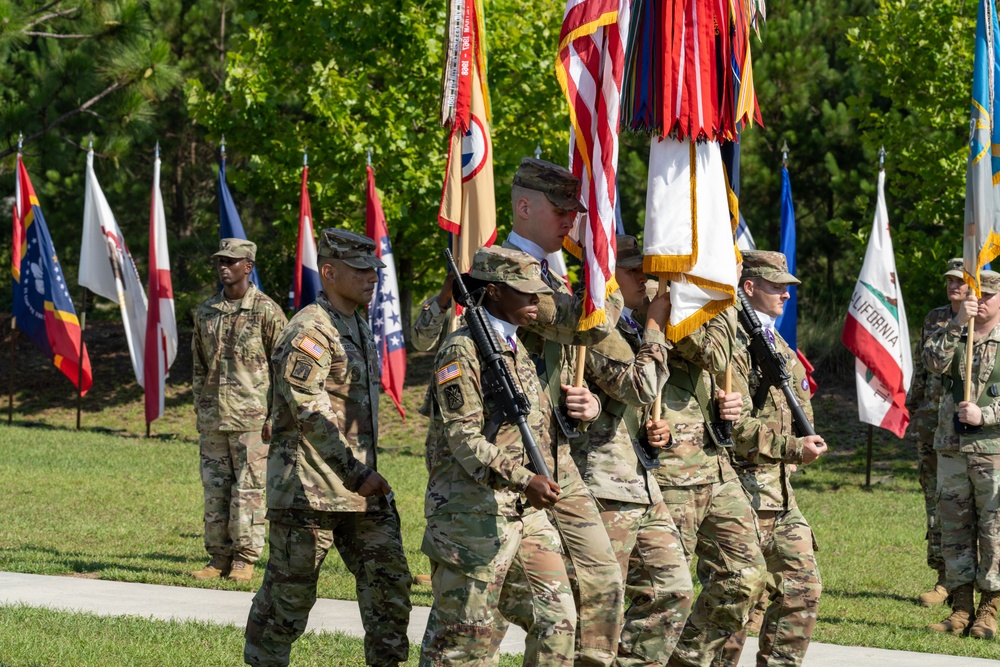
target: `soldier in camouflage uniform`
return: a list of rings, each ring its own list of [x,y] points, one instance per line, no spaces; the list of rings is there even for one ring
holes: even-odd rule
[[[652,404],[667,378],[667,354],[670,346],[660,327],[666,319],[670,296],[665,294],[652,300],[645,328],[633,319],[633,310],[644,305],[646,287],[642,251],[634,236],[617,236],[616,278],[626,305],[613,333],[587,350],[585,378],[603,406],[600,417],[573,446],[573,456],[588,487],[597,499],[603,521],[618,558],[630,604],[626,610],[616,666],[662,665],[667,662],[681,633],[693,600],[693,586],[681,539],[663,500],[652,469],[656,464],[656,450],[649,445],[644,427]]]
[[[250,582],[264,543],[264,496],[267,450],[271,427],[269,416],[272,382],[269,360],[278,336],[287,320],[276,303],[248,281],[255,262],[256,245],[246,239],[221,239],[217,257],[219,278],[224,288],[195,310],[192,341],[193,363],[193,395],[200,441],[200,465],[204,496],[205,548],[212,559],[206,567],[191,574],[198,580],[229,575],[230,580]]]
[[[937,427],[938,411],[942,397],[942,375],[928,372],[921,360],[921,354],[924,344],[937,329],[947,326],[965,298],[968,290],[963,278],[963,259],[957,258],[950,260],[943,276],[947,282],[946,287],[949,304],[932,309],[925,317],[915,360],[914,374],[905,406],[911,415],[910,433],[918,454],[918,472],[920,485],[925,499],[927,555],[927,565],[937,573],[937,580],[932,590],[919,595],[918,602],[923,606],[933,606],[944,603],[948,596],[945,580],[945,569],[941,551],[941,537],[937,514],[937,453],[934,447],[934,435]]]
[[[576,665],[609,665],[615,662],[623,619],[624,586],[620,567],[596,503],[572,458],[570,442],[580,436],[600,414],[600,403],[587,387],[573,388],[577,345],[594,345],[605,338],[618,320],[623,304],[618,290],[606,302],[607,321],[586,331],[577,331],[582,311],[582,299],[572,295],[560,276],[548,270],[547,254],[559,250],[578,213],[586,209],[579,201],[579,180],[564,168],[542,160],[524,158],[515,175],[512,189],[513,231],[502,247],[526,252],[542,264],[542,276],[555,294],[540,301],[538,319],[518,334],[536,369],[544,392],[548,394],[551,407],[551,427],[554,458],[549,465],[561,489],[559,501],[547,512],[560,535],[562,545],[548,543],[526,532],[525,540],[536,550],[554,549],[563,551],[577,606]],[[506,581],[500,603],[503,616],[523,627],[530,625],[532,612],[530,592],[524,573],[515,564]],[[497,625],[497,635],[502,638],[503,624]]]
[[[402,546],[399,520],[389,483],[377,472],[378,396],[378,363],[371,329],[355,310],[370,301],[377,283],[376,269],[385,266],[374,255],[374,242],[353,232],[326,228],[321,235],[318,251],[322,289],[316,301],[296,314],[280,336],[272,360],[274,375],[273,437],[268,460],[267,491],[270,554],[263,582],[254,598],[246,628],[244,658],[247,664],[264,667],[289,665],[290,645],[305,631],[309,611],[315,603],[319,570],[333,545],[356,580],[358,602],[365,631],[365,657],[368,665],[391,667],[407,661],[410,575]]]
[[[997,634],[997,609],[1000,598],[1000,365],[996,364],[1000,342],[1000,274],[992,271],[980,271],[982,298],[977,299],[971,290],[953,319],[930,336],[923,349],[923,361],[929,373],[943,374],[943,393],[935,442],[938,453],[938,513],[947,586],[953,600],[952,615],[928,628],[940,632],[961,634],[968,629],[970,636],[991,639]],[[970,401],[964,401],[966,369],[967,324],[975,317]],[[974,609],[974,593],[976,586],[982,592],[978,609]]]
[[[426,458],[429,475],[425,504],[427,523],[422,549],[431,560],[434,600],[422,646],[421,665],[479,665],[493,657],[492,630],[499,617],[497,609],[503,583],[511,564],[518,561],[534,583],[533,595],[534,623],[527,637],[524,658],[525,665],[572,665],[574,649],[575,610],[567,574],[559,552],[547,552],[545,561],[538,561],[521,546],[526,521],[536,522],[535,533],[546,532],[552,542],[560,539],[542,511],[525,515],[521,494],[536,508],[549,507],[557,501],[560,489],[556,483],[528,468],[530,462],[516,424],[502,424],[492,442],[483,434],[496,409],[493,396],[483,396],[481,361],[468,328],[463,327],[445,339],[436,361],[428,407],[442,426],[427,443]],[[475,255],[466,288],[471,291],[484,290],[487,320],[513,376],[532,406],[527,421],[540,448],[549,448],[548,397],[540,389],[534,366],[517,339],[517,328],[535,319],[539,295],[553,292],[541,279],[540,264],[524,253],[500,248],[481,248]]]
[[[419,315],[414,321],[411,327],[410,342],[416,350],[425,352],[434,350],[440,340],[451,312],[453,276],[449,270],[439,293],[423,302]]]
[[[769,602],[761,630],[756,665],[801,665],[816,623],[821,583],[815,556],[815,540],[811,528],[797,506],[790,481],[792,465],[810,464],[827,450],[823,439],[817,435],[795,437],[790,407],[779,387],[762,387],[758,360],[751,355],[749,334],[741,325],[737,331],[737,345],[733,360],[733,387],[746,397],[741,416],[733,428],[733,464],[757,517],[762,549],[768,568],[766,598]],[[789,298],[788,285],[800,282],[787,271],[786,257],[779,252],[752,250],[743,252],[742,287],[764,330],[792,377],[791,386],[811,423],[813,419],[808,380],[805,371],[796,354],[774,327],[775,320],[782,314],[785,301]],[[729,639],[714,666],[736,667],[747,635],[745,628]],[[765,393],[761,408],[755,408],[752,398]]]
[[[764,584],[766,565],[761,551],[753,511],[731,463],[729,448],[717,433],[717,420],[736,421],[744,404],[739,392],[725,393],[716,380],[730,362],[735,339],[736,311],[730,307],[677,343],[668,359],[669,377],[662,393],[663,420],[647,429],[654,444],[661,438],[669,441],[660,452],[656,475],[666,504],[681,535],[688,561],[698,555],[701,590],[668,665],[702,667],[710,665],[727,640],[745,625],[748,615]]]

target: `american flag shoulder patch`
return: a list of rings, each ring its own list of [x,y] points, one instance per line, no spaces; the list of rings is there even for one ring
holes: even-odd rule
[[[436,374],[437,383],[440,385],[461,376],[462,374],[461,368],[457,362],[454,362],[439,369]]]
[[[296,345],[297,348],[309,355],[319,361],[325,353],[326,349],[308,336],[304,336]]]

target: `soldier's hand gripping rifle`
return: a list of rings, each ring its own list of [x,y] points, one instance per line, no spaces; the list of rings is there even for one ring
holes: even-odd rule
[[[497,409],[483,434],[489,442],[493,443],[501,424],[515,424],[519,428],[523,444],[536,473],[552,479],[551,474],[529,428],[526,418],[530,411],[530,404],[526,395],[520,391],[502,354],[501,350],[489,324],[483,307],[474,303],[462,280],[450,249],[445,251],[450,270],[455,277],[454,292],[465,308],[463,315],[482,363],[481,379],[483,394],[492,397]]]
[[[774,386],[781,390],[791,411],[796,434],[801,437],[817,435],[790,385],[791,374],[785,368],[784,359],[777,352],[772,343],[767,337],[754,309],[742,288],[738,288],[737,293],[742,305],[738,313],[741,324],[750,337],[750,352],[753,360],[762,377],[762,383],[753,397],[754,409],[760,409],[766,399],[769,387]]]

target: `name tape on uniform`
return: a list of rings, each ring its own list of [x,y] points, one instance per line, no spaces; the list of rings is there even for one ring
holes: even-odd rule
[[[458,363],[454,362],[439,369],[436,374],[436,378],[439,385],[461,376],[462,372]]]

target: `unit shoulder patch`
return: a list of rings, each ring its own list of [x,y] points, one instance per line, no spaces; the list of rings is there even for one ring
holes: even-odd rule
[[[293,378],[302,381],[307,380],[312,370],[312,364],[303,360],[296,360],[290,375]]]
[[[444,387],[444,395],[449,409],[454,410],[458,410],[464,406],[464,397],[460,385],[456,384]]]

